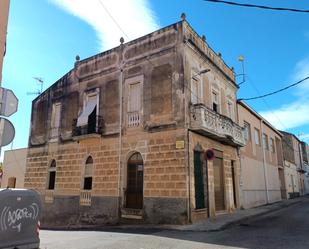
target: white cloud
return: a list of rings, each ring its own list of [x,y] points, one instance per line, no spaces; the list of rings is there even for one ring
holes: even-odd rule
[[[125,41],[129,41],[126,35],[131,39],[134,39],[158,29],[158,24],[154,14],[150,8],[147,0],[71,0],[50,0],[50,1],[66,11],[84,21],[93,27],[98,36],[99,48],[103,51],[119,45],[120,37],[124,37]],[[117,25],[118,24],[125,33],[124,35]],[[118,23],[116,25],[113,19],[114,19]]]
[[[309,125],[309,79],[297,86],[295,93],[295,97],[288,105],[284,105],[277,109],[269,110],[259,113],[264,117],[272,124],[279,129],[285,130],[294,128],[299,127],[305,125]],[[309,76],[309,57],[297,63],[292,77],[294,81],[302,79]]]
[[[309,101],[308,99],[304,101],[295,101],[288,105],[285,105],[275,110],[271,110],[259,113],[264,117],[264,118],[278,129],[283,130],[291,129],[294,128],[299,127],[303,125],[309,124]]]

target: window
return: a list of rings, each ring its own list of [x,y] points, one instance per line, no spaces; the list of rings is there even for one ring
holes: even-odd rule
[[[10,188],[15,188],[16,186],[16,177],[11,177],[8,179],[8,183],[7,187]]]
[[[270,138],[270,149],[272,153],[276,153],[275,152],[274,139],[272,138]]]
[[[218,112],[219,112],[219,96],[218,92],[217,92],[213,90],[212,93],[212,100],[213,104],[212,105],[213,111]]]
[[[263,134],[263,147],[265,150],[269,150],[268,137],[264,132]]]
[[[56,162],[57,161],[53,160],[52,161],[49,168],[48,173],[48,180],[47,189],[52,190],[56,189],[55,188],[56,172]]]
[[[83,188],[85,190],[91,190],[92,188],[92,181],[93,165],[93,158],[90,156],[86,159],[84,171]]]
[[[251,141],[251,131],[250,124],[244,121],[244,137],[246,142]]]
[[[233,103],[231,101],[227,100],[227,114],[230,119],[233,119],[234,114],[233,109]]]
[[[191,103],[193,104],[197,104],[199,102],[198,99],[198,92],[199,94],[198,87],[198,83],[197,79],[193,78],[191,82]]]
[[[74,135],[82,135],[96,133],[100,133],[101,129],[100,119],[98,115],[99,111],[99,90],[97,89],[94,91],[92,91],[84,94],[84,105],[83,110],[79,116],[76,123],[76,127],[73,131]]]
[[[254,128],[254,133],[255,143],[256,145],[260,145],[260,133],[258,129],[256,128]]]
[[[141,102],[142,98],[141,93],[141,84],[140,82],[137,82],[129,84],[129,88],[128,107],[128,127],[135,127],[139,126],[141,117],[141,109],[142,105]]]
[[[54,138],[58,136],[59,129],[60,125],[61,111],[61,103],[54,103],[52,107],[51,125],[51,137]]]

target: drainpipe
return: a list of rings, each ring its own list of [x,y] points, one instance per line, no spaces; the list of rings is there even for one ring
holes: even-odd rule
[[[263,121],[261,118],[260,123],[260,124],[262,135],[262,142],[261,142],[263,153],[263,162],[264,176],[265,182],[266,198],[266,202],[268,205],[269,201],[268,184],[267,174],[266,163],[266,158],[264,146],[265,146],[264,143],[263,136],[264,132],[263,125]]]
[[[121,163],[122,143],[122,108],[123,90],[122,92],[123,86],[123,65],[124,67],[122,60],[123,58],[121,57],[120,67],[119,86],[119,105],[120,103],[119,110],[119,139],[118,144],[119,142],[118,150],[119,148],[118,163],[118,212],[122,213],[121,212],[121,188]],[[123,47],[124,38],[123,40],[123,38],[120,39],[121,45],[122,49]],[[122,50],[121,49],[121,54],[122,52]]]
[[[242,170],[241,155],[241,151],[240,147],[237,147],[237,155],[239,159],[239,176],[238,181],[239,185],[238,194],[239,195],[238,199],[238,203],[237,204],[237,199],[236,201],[236,205],[239,204],[237,205],[239,206],[235,208],[239,208],[242,207],[243,203],[243,181]]]
[[[188,223],[191,223],[191,179],[190,160],[190,134],[189,129],[188,118],[187,116],[191,114],[188,112],[188,108],[187,95],[184,86],[184,102],[185,108],[184,112],[185,116],[185,126],[187,138],[187,156],[187,163],[188,169],[186,182],[187,182],[187,193],[188,198],[187,203],[187,213]],[[184,81],[184,85],[186,82],[187,81]]]
[[[298,148],[300,163],[300,170],[301,168],[300,175],[300,184],[302,193],[303,195],[303,187],[302,176],[303,172],[302,174],[303,170],[302,156],[301,152],[302,152],[301,144],[302,143],[298,142]]]

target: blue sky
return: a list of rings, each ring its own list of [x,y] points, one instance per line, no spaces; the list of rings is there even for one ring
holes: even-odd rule
[[[309,14],[270,11],[229,6],[205,2],[201,0],[186,1],[182,0],[155,0],[151,1],[143,0],[29,0],[25,1],[11,0],[7,42],[7,52],[4,63],[3,74],[3,86],[12,89],[19,99],[19,107],[18,112],[9,118],[13,123],[16,129],[16,135],[13,143],[4,149],[27,147],[30,123],[31,102],[37,95],[27,95],[27,92],[35,92],[39,87],[33,77],[42,77],[44,81],[44,90],[73,67],[74,61],[77,54],[83,59],[117,45],[121,36],[127,41],[143,35],[162,27],[178,21],[181,13],[185,12],[192,27],[201,35],[205,35],[208,43],[216,51],[222,53],[224,59],[229,66],[234,66],[236,72],[241,74],[241,66],[237,59],[239,55],[244,55],[247,78],[247,82],[242,85],[238,93],[239,98],[251,97],[272,91],[285,86],[309,75]],[[297,135],[302,133],[301,139],[309,142],[309,81],[295,88],[268,98],[247,102],[278,128],[293,132]],[[308,9],[308,0],[295,1],[291,0],[256,0],[247,2],[275,6]],[[116,20],[125,34],[123,34],[111,19],[110,15]],[[242,0],[237,2],[246,2]]]

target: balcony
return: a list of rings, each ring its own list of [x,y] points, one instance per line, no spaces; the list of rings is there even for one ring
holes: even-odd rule
[[[235,123],[229,118],[220,114],[215,112],[207,107],[203,104],[196,104],[191,106],[190,124],[190,128],[195,131],[199,133],[221,142],[227,144],[234,146],[245,146],[245,141],[242,127]]]
[[[91,206],[91,190],[81,190],[80,195],[80,205],[83,206]]]
[[[140,121],[140,112],[138,111],[134,111],[136,112],[128,112],[127,115],[127,126],[130,128],[139,127],[141,119]]]
[[[97,134],[101,135],[103,131],[103,118],[100,116],[96,116],[96,118],[94,119],[89,119],[87,125],[79,126],[77,126],[77,119],[74,119],[72,123],[72,136],[83,136],[93,134]]]

